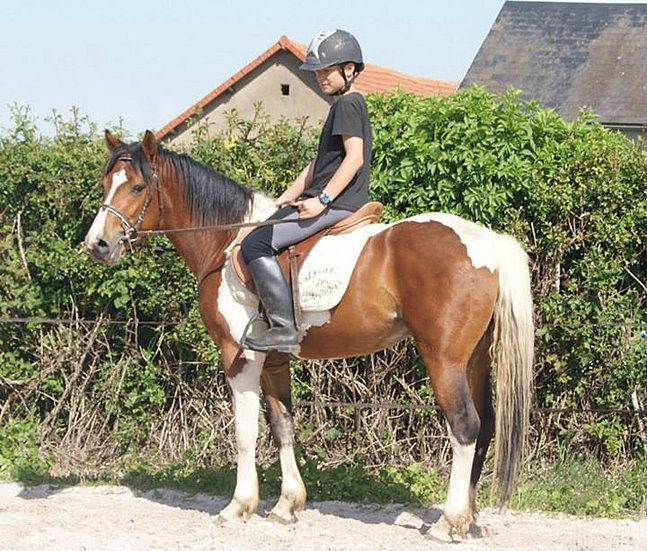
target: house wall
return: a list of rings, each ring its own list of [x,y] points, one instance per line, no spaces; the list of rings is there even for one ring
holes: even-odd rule
[[[237,82],[233,88],[221,94],[212,103],[205,107],[197,122],[208,122],[210,135],[216,134],[225,128],[227,124],[226,114],[235,108],[241,118],[251,119],[254,114],[254,104],[260,101],[272,121],[276,121],[283,117],[293,119],[308,116],[310,124],[320,124],[327,114],[331,100],[320,92],[314,73],[298,70],[300,63],[290,52],[282,51],[275,54],[257,68]],[[192,127],[184,123],[163,141],[176,146],[187,146],[191,140]],[[282,85],[289,85],[289,95],[282,94]]]

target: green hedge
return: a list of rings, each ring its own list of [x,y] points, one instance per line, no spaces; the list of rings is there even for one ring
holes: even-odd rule
[[[642,146],[602,127],[591,113],[583,112],[575,122],[566,122],[553,111],[541,108],[537,103],[518,102],[519,92],[513,91],[497,98],[476,87],[441,100],[404,94],[370,99],[375,135],[373,195],[388,206],[387,213],[393,219],[427,210],[449,211],[514,235],[525,245],[533,261],[533,281],[537,328],[537,403],[544,407],[592,409],[625,409],[631,406],[631,391],[647,391],[647,344],[638,337],[644,325],[647,275],[647,250],[643,236],[647,225],[647,159]],[[613,455],[628,431],[618,416],[599,417],[589,428],[592,441],[602,441]]]
[[[385,219],[392,220],[430,210],[449,211],[518,237],[532,257],[537,329],[536,405],[543,407],[616,410],[629,408],[631,392],[647,390],[647,343],[638,337],[645,324],[646,250],[643,235],[647,220],[647,159],[641,147],[599,125],[591,113],[583,113],[575,122],[566,122],[552,111],[519,100],[517,91],[495,97],[476,86],[447,98],[425,98],[403,93],[367,98],[375,132],[371,196],[385,204]],[[217,362],[219,355],[204,333],[197,314],[195,283],[164,237],[150,241],[143,252],[126,257],[116,268],[94,265],[82,248],[82,240],[102,199],[97,184],[105,154],[102,139],[94,125],[74,111],[68,122],[56,115],[54,137],[42,137],[26,109],[15,110],[14,127],[0,138],[0,318],[39,316],[55,318],[129,320],[163,322],[163,340],[157,327],[138,326],[136,339],[124,332],[111,332],[104,350],[107,360],[127,354],[133,366],[111,405],[121,426],[133,427],[122,440],[125,446],[135,445],[147,432],[151,419],[163,406],[169,383],[154,368],[159,357]],[[244,121],[232,112],[227,132],[211,138],[204,127],[197,126],[190,152],[197,158],[253,188],[277,195],[315,154],[317,132],[301,121],[270,123],[259,107],[253,121]],[[16,442],[20,427],[33,427],[46,417],[65,391],[67,374],[44,371],[40,362],[46,324],[0,323],[0,403],[14,396],[21,384],[37,384],[41,390],[27,406],[15,400],[0,410],[0,437]],[[609,414],[575,420],[581,445],[610,457],[621,451],[630,456],[640,451],[640,440],[626,429],[632,418]],[[203,383],[213,376],[212,368],[197,368],[190,376]],[[574,427],[559,425],[555,433],[566,437]],[[109,376],[98,374],[95,386],[108,385]],[[63,431],[65,418],[57,422]]]

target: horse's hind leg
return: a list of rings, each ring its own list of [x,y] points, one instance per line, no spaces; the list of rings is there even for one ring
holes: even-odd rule
[[[468,379],[475,405],[480,418],[480,429],[476,444],[475,456],[472,468],[470,484],[470,503],[475,517],[477,512],[476,503],[476,495],[477,485],[494,431],[494,412],[492,402],[492,392],[490,378],[490,370],[491,360],[489,349],[491,342],[491,329],[488,329],[472,354],[468,366]]]
[[[266,360],[261,377],[261,385],[266,403],[266,413],[275,443],[278,447],[282,474],[281,495],[278,502],[270,513],[270,519],[283,523],[291,523],[297,520],[295,512],[303,509],[306,499],[306,490],[299,472],[294,453],[294,426],[291,407],[289,362],[281,355],[270,354]]]
[[[444,353],[423,340],[417,340],[418,349],[425,363],[436,399],[445,416],[452,448],[452,462],[448,493],[442,516],[429,532],[429,536],[445,541],[452,541],[452,534],[463,536],[468,532],[475,519],[470,500],[470,482],[477,439],[480,431],[480,420],[469,388],[466,369],[468,359],[452,353]]]

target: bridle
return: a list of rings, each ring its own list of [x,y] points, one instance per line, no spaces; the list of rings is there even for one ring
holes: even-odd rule
[[[144,182],[146,186],[146,197],[143,206],[133,224],[124,213],[115,207],[107,203],[103,203],[100,207],[100,211],[107,211],[117,217],[120,221],[124,234],[119,240],[126,243],[131,251],[134,249],[134,243],[140,235],[141,228],[144,218],[153,198],[153,187],[157,192],[159,211],[157,226],[159,225],[159,219],[163,210],[162,196],[157,173],[156,163],[152,162],[149,165],[151,173],[150,179],[144,175]],[[133,163],[133,158],[129,155],[121,155],[115,162],[123,161]]]

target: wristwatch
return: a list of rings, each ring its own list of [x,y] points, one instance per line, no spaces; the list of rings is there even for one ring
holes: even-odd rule
[[[319,194],[318,198],[321,204],[325,206],[329,206],[332,201],[332,200],[328,194],[324,192],[323,192]]]

